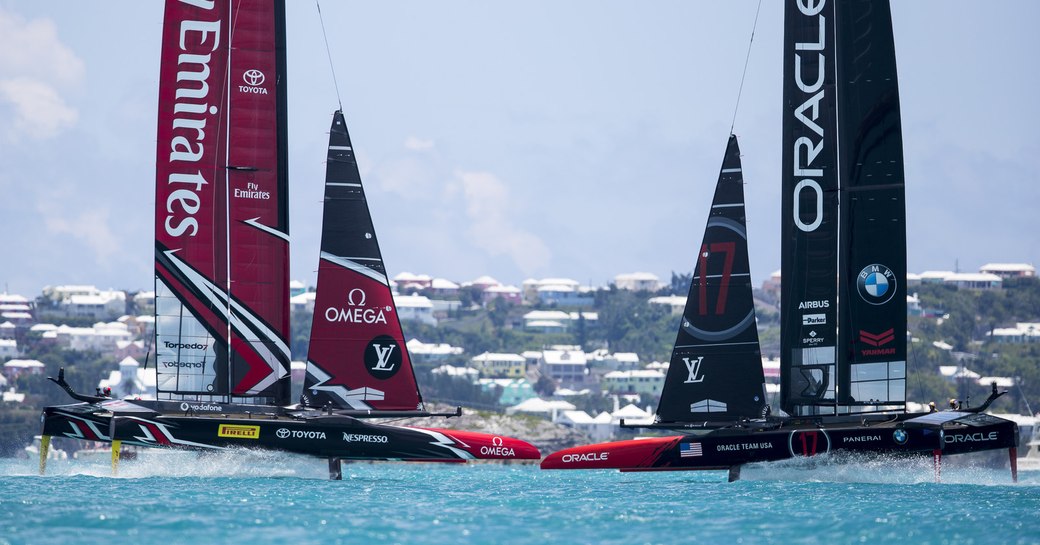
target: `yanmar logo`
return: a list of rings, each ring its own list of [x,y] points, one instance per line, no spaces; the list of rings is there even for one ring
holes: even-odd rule
[[[235,425],[221,424],[218,429],[218,437],[224,437],[246,439],[258,439],[260,432],[260,426],[240,425]]]
[[[885,348],[879,348],[881,347],[890,343],[895,339],[894,330],[895,329],[891,328],[887,330],[876,334],[864,330],[860,330],[859,335],[860,342],[878,348],[861,350],[861,354],[867,356],[893,355],[897,352],[895,347]]]
[[[607,461],[609,452],[602,452],[600,453],[567,454],[561,457],[561,461],[565,463],[599,461]]]

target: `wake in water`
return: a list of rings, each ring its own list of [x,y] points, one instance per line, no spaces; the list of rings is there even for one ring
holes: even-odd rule
[[[841,452],[830,452],[812,457],[798,457],[776,462],[745,465],[741,473],[741,479],[759,481],[789,481],[890,484],[915,484],[936,482],[932,457],[909,457],[893,455]],[[943,460],[940,472],[940,482],[950,484],[965,484],[995,486],[1005,486],[1011,483],[1010,468],[994,468],[988,461],[962,457],[951,462],[949,458]]]
[[[328,479],[327,461],[323,460],[281,452],[243,449],[232,449],[214,452],[199,452],[175,450],[149,449],[140,451],[136,459],[119,461],[118,471],[114,476],[109,458],[54,460],[48,461],[45,476],[56,476],[61,477],[78,475],[85,476],[127,478],[132,479],[154,477],[247,478],[266,477],[283,478],[290,477]],[[38,475],[38,460],[25,460],[24,467],[14,469],[19,474],[24,470],[24,475]]]

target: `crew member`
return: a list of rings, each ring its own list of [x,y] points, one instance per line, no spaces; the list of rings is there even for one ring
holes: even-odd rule
[[[934,401],[931,401],[929,404],[929,412],[932,413],[937,412],[937,410],[936,405]]]

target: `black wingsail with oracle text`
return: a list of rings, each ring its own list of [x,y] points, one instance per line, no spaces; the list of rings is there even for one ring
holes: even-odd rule
[[[781,408],[790,415],[836,414],[836,390],[838,331],[837,313],[838,191],[834,24],[835,1],[807,2],[788,0],[785,5],[783,95],[781,252]]]
[[[694,271],[690,289],[673,350],[657,414],[658,423],[731,420],[761,416],[764,405],[764,378],[752,291],[748,252],[742,171],[737,137],[730,135]]]
[[[352,146],[342,112],[334,113],[328,149],[320,259],[304,389],[302,399],[303,405],[359,410],[421,410],[421,400],[375,232]]]

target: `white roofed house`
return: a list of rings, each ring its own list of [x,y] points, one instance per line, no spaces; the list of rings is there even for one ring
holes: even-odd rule
[[[83,294],[81,290],[72,291],[57,303],[58,311],[69,318],[88,318],[98,320],[111,320],[126,314],[127,306],[126,293],[118,290],[108,290],[104,291],[95,289]]]
[[[9,379],[13,379],[21,375],[40,375],[44,373],[46,367],[45,364],[37,360],[12,359],[3,364],[3,372],[5,377]]]
[[[545,333],[561,333],[566,332],[569,328],[571,320],[570,314],[566,312],[557,310],[534,310],[523,315],[524,325],[525,329],[531,331],[537,331]]]
[[[103,390],[107,387],[112,388],[112,396],[116,398],[123,398],[132,397],[148,399],[154,399],[156,395],[156,374],[141,367],[137,360],[126,356],[119,364],[119,369],[111,372],[108,377],[99,381],[98,387]]]
[[[944,278],[944,284],[949,285],[953,285],[960,289],[972,289],[976,290],[999,289],[1002,285],[1002,278],[998,275],[986,273],[954,273]]]
[[[1040,323],[1019,322],[1012,328],[996,328],[986,334],[995,341],[1001,343],[1014,344],[1019,344],[1040,342]]]
[[[522,291],[515,286],[509,285],[510,286],[494,285],[484,289],[482,293],[482,303],[486,304],[496,299],[501,298],[507,302],[515,304],[520,304],[523,302]]]
[[[24,296],[13,294],[2,293],[0,296],[0,322],[9,323],[14,326],[19,327],[28,327],[32,325],[35,320],[33,316],[33,303]]]
[[[487,352],[471,358],[471,366],[481,371],[483,376],[491,378],[517,378],[524,377],[526,372],[526,359],[522,356],[517,354],[501,353],[492,353]]]
[[[437,320],[433,315],[434,306],[430,299],[421,295],[398,295],[394,294],[394,301],[401,321],[416,321],[433,326],[437,326]]]
[[[687,296],[671,295],[669,296],[659,296],[653,297],[648,300],[648,303],[652,305],[658,305],[668,307],[673,315],[678,315],[683,312],[687,300]]]
[[[313,314],[314,310],[316,296],[316,292],[312,291],[308,291],[290,297],[290,303],[292,312],[297,313],[301,312],[309,314]]]
[[[424,343],[415,338],[411,338],[406,344],[408,352],[412,359],[413,363],[434,365],[440,364],[459,359],[464,352],[464,348],[452,346],[446,343]]]
[[[133,334],[129,332],[126,324],[118,322],[104,323],[100,322],[89,328],[73,327],[62,325],[56,329],[56,339],[59,344],[72,350],[109,352],[116,349],[118,341],[128,341],[133,339]]]
[[[20,353],[16,339],[0,339],[0,360],[1,360],[19,357]]]
[[[661,283],[658,277],[652,273],[644,272],[635,272],[633,273],[625,273],[615,276],[615,284],[618,289],[623,289],[631,291],[656,291],[661,288]]]
[[[457,284],[446,279],[440,278],[433,278],[427,291],[430,295],[438,297],[457,297],[459,292],[460,286]]]
[[[990,263],[980,267],[979,272],[996,275],[1004,279],[1036,277],[1036,267],[1030,264],[1020,263]]]
[[[605,390],[611,393],[626,394],[638,394],[655,398],[659,397],[664,383],[665,373],[657,370],[647,369],[639,369],[624,371],[614,371],[604,375],[602,384]]]
[[[544,350],[539,364],[542,373],[557,381],[562,386],[577,386],[584,383],[587,373],[587,356],[582,350]]]

